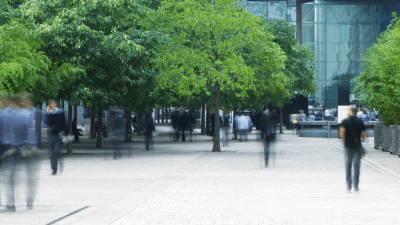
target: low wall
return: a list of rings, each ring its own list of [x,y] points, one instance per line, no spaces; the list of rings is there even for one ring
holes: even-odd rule
[[[302,129],[299,132],[299,137],[306,137],[327,138],[338,138],[339,129],[340,125],[335,121],[299,121],[299,124],[302,125]],[[374,125],[379,123],[379,121],[368,121],[367,130],[367,137],[374,137]]]

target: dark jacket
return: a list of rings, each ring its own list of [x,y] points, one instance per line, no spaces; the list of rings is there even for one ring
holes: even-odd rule
[[[152,132],[155,131],[155,127],[154,123],[153,118],[152,116],[148,116],[144,118],[142,126],[143,127],[145,131],[144,133],[146,136],[151,135],[152,135]]]
[[[345,131],[345,146],[346,148],[355,149],[360,147],[361,145],[361,141],[360,137],[362,132],[366,130],[366,128],[363,121],[355,116],[352,116],[342,121],[342,126],[344,127]],[[358,142],[354,142],[354,137],[352,129],[353,128],[355,134]]]
[[[62,109],[58,109],[48,114],[47,113],[45,120],[47,124],[50,128],[49,128],[48,132],[53,135],[57,135],[64,130],[67,135],[68,133],[66,121],[66,118],[63,110]]]

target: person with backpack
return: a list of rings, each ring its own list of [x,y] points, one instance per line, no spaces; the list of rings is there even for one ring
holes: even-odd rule
[[[350,191],[353,183],[354,191],[359,191],[360,162],[360,159],[363,154],[365,154],[365,151],[361,144],[361,140],[360,135],[364,141],[366,134],[366,129],[365,125],[361,119],[357,117],[357,112],[358,110],[356,106],[351,106],[348,110],[348,115],[349,117],[342,121],[342,126],[339,131],[339,138],[344,141],[345,153],[346,182],[347,186],[347,190]],[[353,163],[354,176],[352,181],[352,174],[351,168]]]
[[[49,149],[51,156],[51,161],[52,175],[56,175],[58,168],[58,156],[60,148],[62,141],[59,135],[63,130],[67,136],[68,130],[67,125],[66,118],[65,114],[63,110],[58,108],[54,99],[49,101],[49,105],[47,108],[47,114],[44,119],[45,123],[49,126],[47,133],[48,135]],[[60,164],[62,169],[62,162],[60,158]]]
[[[155,131],[155,127],[153,118],[150,111],[146,111],[144,121],[143,119],[142,127],[144,130],[145,139],[145,143],[146,151],[149,151],[150,145],[150,143],[153,147],[152,140],[153,131]]]

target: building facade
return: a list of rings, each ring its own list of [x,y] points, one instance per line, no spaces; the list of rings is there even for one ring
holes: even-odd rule
[[[400,6],[399,1],[391,0],[371,1],[373,0],[318,0],[314,1],[302,0],[289,0],[287,1],[242,1],[248,12],[253,13],[257,16],[267,14],[269,19],[283,19],[298,27],[297,37],[303,45],[310,46],[314,51],[317,61],[315,67],[317,79],[315,81],[319,90],[314,94],[309,96],[309,105],[317,106],[322,104],[328,108],[333,108],[339,105],[347,105],[353,100],[358,98],[352,93],[350,80],[362,73],[362,68],[363,56],[367,49],[376,42],[381,33],[386,29],[392,19],[392,12],[400,13]]]

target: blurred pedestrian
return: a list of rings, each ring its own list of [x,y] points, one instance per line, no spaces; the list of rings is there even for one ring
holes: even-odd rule
[[[110,117],[110,121],[109,125],[110,125],[109,129],[111,133],[112,141],[114,150],[113,153],[113,159],[117,159],[122,157],[122,143],[124,139],[125,129],[124,123],[124,119],[117,114],[111,114],[114,115]],[[107,135],[107,131],[106,130],[105,134],[103,130],[103,135]]]
[[[187,117],[186,122],[187,120],[187,125],[190,135],[190,142],[192,142],[193,132],[194,128],[196,124],[195,116],[193,111],[191,110],[187,112]]]
[[[236,123],[236,129],[239,134],[239,142],[242,142],[243,140],[248,141],[248,133],[251,132],[252,128],[252,122],[249,116],[245,115],[244,112],[239,112],[237,116],[234,119]]]
[[[185,111],[182,109],[181,109],[178,116],[178,121],[181,133],[182,133],[182,142],[185,142],[186,138],[185,135],[187,128],[189,122],[188,119],[186,111]]]
[[[153,149],[153,145],[152,141],[153,131],[155,131],[155,127],[153,118],[150,112],[151,111],[146,111],[145,115],[146,115],[143,121],[142,128],[144,128],[145,142],[146,151],[149,151],[151,144],[151,148]]]
[[[65,115],[63,110],[58,108],[56,104],[55,100],[50,100],[47,109],[47,113],[44,120],[49,127],[47,131],[48,137],[49,146],[49,150],[51,155],[51,161],[52,175],[56,175],[58,168],[58,156],[60,148],[62,141],[59,135],[62,131],[65,131],[65,134],[68,134],[67,124]],[[60,161],[60,165],[61,171],[63,166],[61,158]]]
[[[361,119],[364,123],[365,126],[369,125],[368,124],[368,120],[369,122],[370,118],[366,110],[367,109],[363,109],[362,112]]]
[[[179,141],[179,133],[180,135],[179,131],[180,129],[178,115],[179,117],[179,113],[176,109],[172,114],[171,116],[171,120],[173,125],[173,127],[172,127],[174,131],[173,130],[174,140],[175,142]]]
[[[302,125],[298,122],[303,121],[307,121],[307,119],[306,115],[305,115],[303,110],[299,110],[299,114],[297,116],[297,121],[298,119],[296,127],[297,129],[296,133],[297,135],[302,128],[304,126]]]
[[[138,123],[135,115],[132,120],[132,125],[134,129],[134,132],[137,132],[137,123]]]
[[[72,122],[72,134],[73,134],[75,139],[75,143],[81,142],[79,140],[79,136],[83,136],[84,135],[80,134],[80,131],[82,131],[82,129],[78,129],[77,126],[77,118],[74,118]]]
[[[272,116],[272,112],[269,112],[269,109],[265,109],[262,115],[261,116],[262,121],[265,121],[263,128],[263,139],[262,139],[264,143],[264,154],[265,166],[267,167],[269,163],[269,159],[271,144],[276,138],[276,129],[274,133],[274,127],[275,119],[273,114]]]
[[[37,178],[39,165],[37,157],[37,130],[36,123],[39,119],[40,113],[33,107],[33,103],[31,99],[31,95],[22,93],[11,96],[7,94],[0,97],[1,106],[0,113],[0,138],[1,170],[6,184],[7,203],[5,209],[0,211],[1,213],[8,212],[13,212],[16,210],[14,196],[15,184],[19,179],[16,178],[17,166],[25,166],[27,177],[27,194],[26,198],[27,204],[27,209],[33,209],[33,204],[36,194],[38,178]]]
[[[225,110],[224,113],[222,126],[223,136],[223,146],[228,146],[229,142],[229,124],[230,116],[230,112],[229,110]]]
[[[361,144],[360,135],[364,141],[366,134],[366,128],[362,120],[356,117],[358,109],[354,106],[350,106],[348,110],[348,118],[342,121],[342,126],[339,132],[339,137],[344,141],[345,151],[345,160],[346,178],[347,190],[350,191],[353,183],[354,191],[359,191],[360,162],[361,156],[365,153],[363,148]],[[352,179],[352,164],[354,169],[354,176],[352,181]]]

